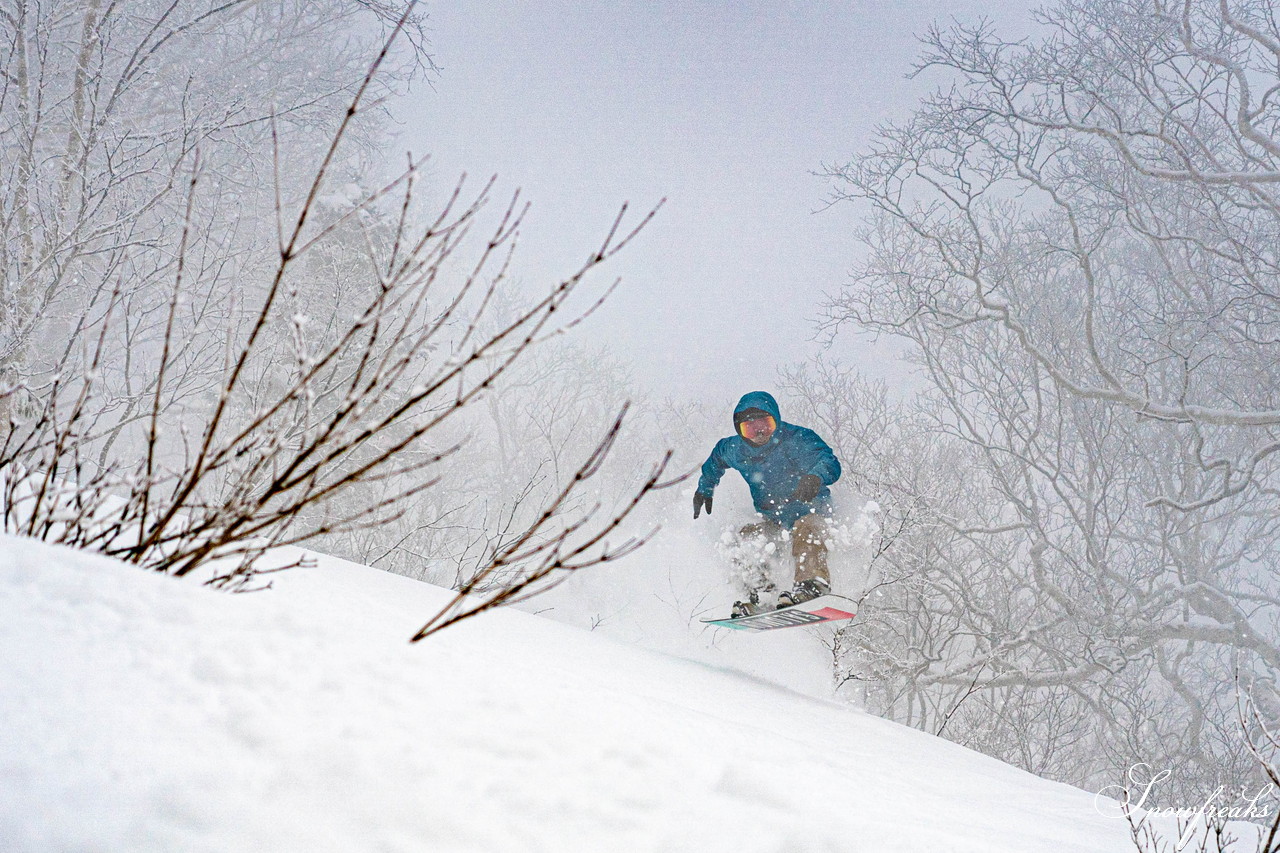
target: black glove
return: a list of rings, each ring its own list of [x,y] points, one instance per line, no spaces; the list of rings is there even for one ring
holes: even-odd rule
[[[813,474],[803,474],[800,479],[798,486],[790,498],[791,501],[806,503],[810,502],[815,499],[822,488],[824,484],[821,478]]]
[[[712,513],[712,496],[696,491],[693,499],[694,519],[698,518],[701,511],[704,507],[708,516]]]

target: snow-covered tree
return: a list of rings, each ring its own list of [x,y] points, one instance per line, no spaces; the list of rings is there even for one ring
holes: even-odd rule
[[[1247,771],[1234,720],[1234,667],[1257,675],[1280,665],[1280,584],[1272,569],[1279,544],[1273,455],[1280,446],[1280,383],[1277,374],[1280,208],[1274,188],[1280,172],[1280,32],[1270,3],[1069,0],[1041,13],[1044,32],[1033,41],[1006,43],[987,26],[931,32],[923,68],[947,73],[947,83],[903,124],[885,128],[865,156],[835,171],[838,196],[870,206],[866,262],[829,307],[832,328],[848,323],[909,340],[942,408],[937,427],[964,446],[972,481],[999,498],[934,508],[958,537],[997,556],[989,582],[939,560],[929,582],[948,593],[936,607],[966,613],[949,656],[912,649],[910,678],[917,684],[969,685],[1006,710],[1007,689],[1022,691],[1014,706],[1043,715],[1063,700],[1092,723],[1071,728],[1083,761],[1067,777],[1086,782],[1140,759],[1178,761],[1186,786],[1204,791]]]
[[[245,0],[142,0],[126,3],[97,0],[0,3],[0,387],[24,389],[0,398],[0,431],[13,406],[43,393],[86,304],[119,284],[135,333],[163,310],[165,285],[175,274],[181,253],[191,299],[209,299],[205,323],[235,310],[229,297],[247,272],[269,264],[276,233],[272,212],[277,192],[295,203],[384,38],[404,10],[404,4],[347,0],[249,2]],[[422,36],[423,16],[414,12],[368,96],[369,105],[402,86],[418,69],[430,67]],[[378,141],[382,120],[371,107],[347,126],[346,165],[358,169],[359,156]],[[201,174],[202,190],[195,198],[186,189],[194,168]],[[283,144],[287,159],[272,154]]]

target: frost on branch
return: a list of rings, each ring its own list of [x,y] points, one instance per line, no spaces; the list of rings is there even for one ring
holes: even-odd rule
[[[1280,535],[1276,451],[1280,449],[1280,196],[1280,33],[1271,3],[1068,0],[1044,9],[1035,38],[1008,42],[986,24],[931,30],[919,71],[943,83],[905,122],[882,128],[860,158],[830,171],[836,196],[866,210],[863,263],[827,307],[828,331],[851,327],[900,339],[930,388],[885,454],[894,478],[874,485],[895,539],[879,559],[889,579],[838,649],[853,680],[895,717],[963,741],[1032,770],[1095,788],[1139,760],[1179,767],[1177,798],[1239,779],[1252,765],[1232,739],[1232,667],[1259,674],[1280,667]]]

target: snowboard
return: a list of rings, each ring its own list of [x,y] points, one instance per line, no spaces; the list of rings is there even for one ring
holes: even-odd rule
[[[745,617],[707,620],[700,620],[705,624],[752,632],[757,632],[846,620],[855,617],[853,601],[842,596],[827,594],[806,602],[775,610],[769,610]]]

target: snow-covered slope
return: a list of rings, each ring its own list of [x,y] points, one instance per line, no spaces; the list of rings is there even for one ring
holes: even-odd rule
[[[1038,778],[939,739],[732,671],[647,651],[526,613],[505,610],[465,623],[414,647],[406,639],[444,601],[444,591],[404,578],[326,558],[317,569],[285,573],[271,592],[232,597],[98,558],[9,537],[0,542],[0,851],[685,851],[1129,851],[1125,824],[1098,812],[1092,794]]]

